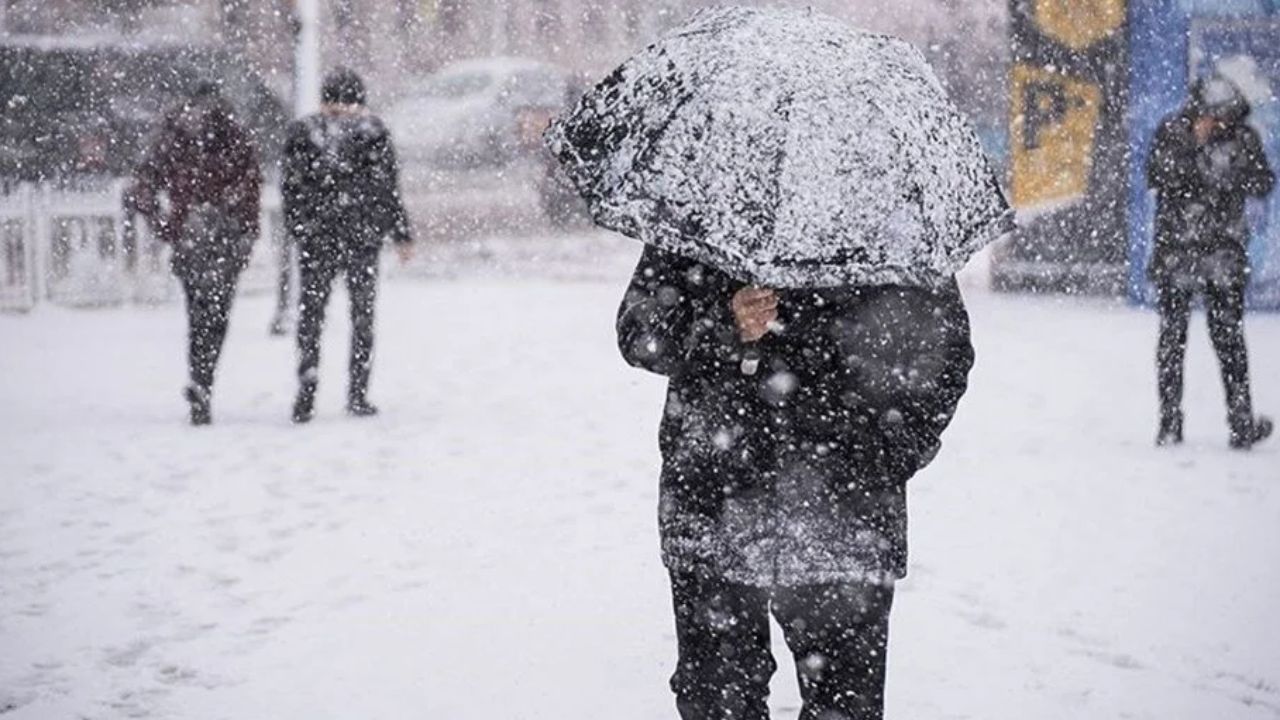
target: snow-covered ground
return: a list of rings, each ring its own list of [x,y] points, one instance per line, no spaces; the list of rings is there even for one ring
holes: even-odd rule
[[[290,426],[293,345],[266,336],[270,299],[246,297],[236,311],[215,398],[215,426],[197,431],[184,425],[180,307],[84,311],[42,307],[27,316],[0,316],[0,716],[7,720],[158,718],[657,720],[676,716],[665,684],[674,658],[669,601],[656,543],[656,435],[663,381],[625,367],[613,348],[612,319],[625,279],[625,263],[604,262],[594,280],[511,279],[493,275],[394,279],[384,286],[373,396],[384,414],[360,421],[341,414],[346,334],[341,294],[334,298],[318,419],[309,427]],[[1153,317],[1142,311],[1108,303],[999,296],[969,292],[978,360],[970,389],[938,461],[911,483],[912,571],[897,597],[891,636],[889,717],[903,719],[1276,718],[1280,708],[1280,442],[1243,455],[1227,451],[1220,387],[1200,316],[1195,321],[1188,373],[1188,444],[1173,450],[1154,449]],[[1258,406],[1280,412],[1280,317],[1255,315],[1248,320]],[[798,701],[789,664],[775,679],[775,718],[794,718]]]

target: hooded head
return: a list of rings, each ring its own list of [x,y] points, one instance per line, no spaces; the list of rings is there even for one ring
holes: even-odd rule
[[[191,137],[221,141],[225,139],[232,121],[233,110],[223,94],[219,81],[210,79],[201,79],[195,83],[174,118],[177,128],[185,134]]]
[[[1212,117],[1224,122],[1231,123],[1242,122],[1250,113],[1251,109],[1247,99],[1234,82],[1219,73],[1197,79],[1192,85],[1190,94],[1189,109],[1192,115],[1199,117]]]
[[[340,105],[363,106],[366,102],[366,92],[364,84],[359,75],[352,70],[343,67],[339,67],[331,71],[326,77],[322,86],[322,102],[326,104]]]

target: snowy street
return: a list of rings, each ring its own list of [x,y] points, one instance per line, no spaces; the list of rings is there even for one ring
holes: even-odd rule
[[[271,298],[243,297],[235,309],[215,392],[213,427],[191,429],[182,398],[185,320],[180,305],[75,311],[51,306],[0,318],[0,711],[3,720],[151,718],[658,720],[676,717],[667,682],[676,656],[669,593],[657,551],[657,430],[664,380],[625,366],[615,347],[612,321],[627,278],[625,263],[607,263],[597,279],[506,278],[472,273],[384,282],[379,300],[377,355],[371,397],[383,414],[360,421],[343,414],[347,332],[345,293],[331,303],[316,421],[300,428],[287,421],[295,385],[293,341],[267,337]],[[936,462],[911,482],[911,574],[899,587],[890,638],[888,717],[897,719],[1280,718],[1280,443],[1273,439],[1250,454],[1228,451],[1221,388],[1201,313],[1193,321],[1187,372],[1187,444],[1169,451],[1155,449],[1154,314],[1112,302],[999,295],[968,289],[977,359],[970,388]],[[1247,325],[1257,410],[1280,415],[1280,315],[1252,314]],[[799,704],[792,667],[776,631],[775,718],[794,719]]]

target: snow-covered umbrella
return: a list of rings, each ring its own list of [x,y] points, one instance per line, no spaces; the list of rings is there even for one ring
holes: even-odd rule
[[[1012,227],[1012,214],[973,128],[952,103],[921,52],[901,39],[858,31],[830,17],[804,10],[730,7],[706,10],[618,67],[549,128],[546,140],[601,226],[712,265],[750,283],[779,288],[824,287],[860,284],[933,285],[951,276],[979,249]]]

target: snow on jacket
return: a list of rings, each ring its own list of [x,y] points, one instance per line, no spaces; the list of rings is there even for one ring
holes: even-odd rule
[[[1275,184],[1275,176],[1268,164],[1258,133],[1245,122],[1251,111],[1246,100],[1238,94],[1217,111],[1225,120],[1204,145],[1197,142],[1194,131],[1195,118],[1202,113],[1203,101],[1195,95],[1184,109],[1166,118],[1156,132],[1147,165],[1148,184],[1157,194],[1154,248],[1148,275],[1158,284],[1221,280],[1231,283],[1243,283],[1247,273],[1247,249],[1250,237],[1245,216],[1246,198],[1267,196]]]
[[[664,562],[672,569],[705,573],[754,586],[863,581],[886,582],[906,575],[906,480],[935,457],[941,437],[965,389],[973,357],[967,314],[955,283],[938,290],[890,286],[835,290],[781,291],[779,309],[782,329],[755,344],[759,365],[754,375],[744,373],[744,345],[738,341],[729,303],[739,284],[717,269],[647,246],[619,311],[617,327],[620,350],[630,364],[671,378],[659,436],[662,458],[660,525]]]
[[[408,220],[398,187],[397,163],[389,131],[377,117],[362,109],[356,111],[316,113],[294,122],[288,129],[285,147],[282,190],[285,219],[290,232],[312,253],[326,246],[333,250],[360,245],[377,245],[388,235],[397,243],[409,242],[411,238]]]

